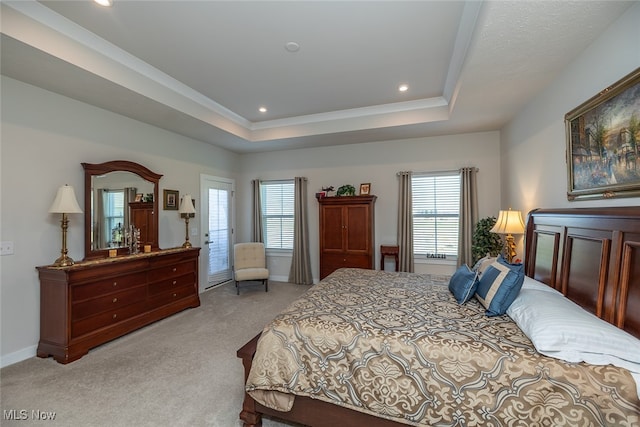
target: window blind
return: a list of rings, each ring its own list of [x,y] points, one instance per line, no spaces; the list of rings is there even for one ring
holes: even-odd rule
[[[457,172],[436,174],[415,174],[412,178],[412,199],[414,254],[434,258],[457,258],[460,206],[460,178]]]
[[[266,248],[275,249],[293,249],[294,219],[294,180],[287,180],[285,181],[270,181],[261,183],[261,196],[263,223],[263,234]]]

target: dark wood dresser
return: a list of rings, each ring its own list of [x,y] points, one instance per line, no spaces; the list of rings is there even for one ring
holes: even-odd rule
[[[198,290],[198,262],[199,248],[177,248],[153,252],[81,262],[67,267],[43,266],[37,268],[39,272],[41,300],[40,317],[40,339],[36,356],[45,358],[51,356],[59,362],[65,364],[78,359],[87,353],[90,349],[187,308],[200,306]]]
[[[376,196],[369,195],[367,196],[347,196],[319,198],[320,252],[320,278],[322,279],[337,269],[344,267],[352,267],[374,269],[374,207]]]

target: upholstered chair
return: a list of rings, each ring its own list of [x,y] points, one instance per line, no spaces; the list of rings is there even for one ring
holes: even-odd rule
[[[239,282],[244,281],[262,281],[265,287],[265,292],[268,292],[268,283],[269,271],[266,267],[266,257],[264,244],[257,242],[252,242],[248,243],[238,243],[234,245],[234,277],[237,294],[239,295]]]

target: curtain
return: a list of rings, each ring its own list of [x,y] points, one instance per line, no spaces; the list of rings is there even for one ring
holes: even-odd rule
[[[253,212],[253,227],[252,242],[264,242],[263,235],[262,213],[261,208],[261,199],[260,180],[251,180],[252,185],[253,197],[253,204],[252,208]]]
[[[478,170],[474,167],[460,168],[460,177],[461,181],[460,194],[459,238],[458,251],[458,258],[457,265],[460,266],[464,264],[471,265],[473,262],[472,250],[474,227],[478,220],[477,180],[476,178]]]
[[[96,196],[93,221],[92,228],[93,226],[93,243],[92,250],[96,250],[108,247],[107,239],[110,239],[110,235],[105,237],[105,220],[104,205],[105,189],[96,189]]]
[[[293,247],[292,260],[288,280],[290,283],[301,284],[313,284],[310,259],[308,223],[307,194],[307,180],[303,177],[295,177],[294,192],[294,226]]]
[[[399,172],[400,179],[399,190],[398,218],[397,237],[399,248],[399,271],[406,272],[414,272],[413,237],[412,199],[412,189],[411,184],[412,172]]]

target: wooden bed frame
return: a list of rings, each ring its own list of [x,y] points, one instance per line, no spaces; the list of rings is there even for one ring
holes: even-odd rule
[[[609,208],[541,209],[531,211],[528,216],[525,240],[526,246],[525,270],[527,275],[556,289],[595,315],[640,338],[640,207],[615,207]],[[242,410],[240,417],[246,427],[262,426],[261,419],[263,415],[304,425],[319,427],[345,426],[398,427],[405,425],[306,397],[296,396],[292,410],[285,413],[262,406],[245,393]],[[237,356],[243,360],[245,383],[248,376],[259,336],[258,335],[237,351]]]

